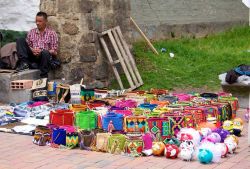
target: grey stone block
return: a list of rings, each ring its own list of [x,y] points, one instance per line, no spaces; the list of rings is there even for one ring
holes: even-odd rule
[[[232,95],[238,98],[239,102],[239,106],[242,108],[249,108],[250,104],[249,106],[250,99],[249,101],[250,97],[250,85],[241,85],[236,83],[236,84],[229,85],[225,84],[222,85],[222,87],[223,91],[227,92],[232,93]]]
[[[17,73],[0,73],[0,102],[5,103],[18,103],[28,101],[32,100],[31,99],[31,90],[11,90],[10,86],[10,82],[14,80],[36,80],[40,78],[40,71],[38,70],[28,70],[26,71],[25,71]],[[51,78],[53,78],[53,72],[49,74],[50,79]]]

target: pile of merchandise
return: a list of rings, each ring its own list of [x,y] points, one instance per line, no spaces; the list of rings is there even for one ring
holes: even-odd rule
[[[46,96],[47,101],[44,102],[45,95],[35,95],[37,100],[39,96],[43,101],[33,101],[17,105],[12,105],[5,107],[5,112],[0,112],[0,119],[9,119],[4,122],[19,119],[23,123],[31,126],[23,125],[24,129],[19,128],[10,130],[15,132],[29,130],[34,136],[33,143],[42,146],[48,145],[52,147],[72,149],[78,147],[84,150],[104,152],[115,154],[125,154],[133,157],[154,155],[155,156],[166,156],[166,158],[179,158],[188,161],[197,159],[202,163],[219,162],[221,157],[225,157],[229,153],[233,154],[239,143],[238,136],[240,136],[243,129],[243,122],[240,118],[236,118],[236,113],[238,109],[238,99],[227,93],[192,93],[188,94],[182,93],[170,93],[166,90],[160,89],[152,89],[149,91],[133,91],[131,92],[88,89],[84,86],[78,84],[70,86],[60,85],[52,83],[48,89],[49,98]]]

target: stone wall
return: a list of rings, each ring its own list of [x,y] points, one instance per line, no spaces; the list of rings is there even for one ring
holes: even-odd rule
[[[117,25],[121,26],[122,30],[126,37],[130,36],[129,24],[130,8],[130,0],[41,0],[40,9],[48,13],[50,25],[56,30],[59,35],[60,39],[59,57],[63,63],[61,70],[56,72],[56,78],[60,78],[64,77],[67,81],[75,81],[79,82],[81,78],[84,78],[84,82],[87,83],[95,84],[100,87],[107,84],[107,80],[110,72],[108,64],[108,61],[102,52],[98,38],[98,34]]]
[[[212,33],[222,31],[232,26],[237,25],[247,24],[249,15],[247,7],[243,4],[241,0],[131,0],[131,15],[141,28],[150,38],[155,40],[158,39],[186,36],[196,36],[200,37],[205,36]],[[133,37],[136,41],[141,38],[139,34],[135,31],[133,31]]]

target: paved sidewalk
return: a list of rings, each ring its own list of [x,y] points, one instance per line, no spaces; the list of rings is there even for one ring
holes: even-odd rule
[[[51,169],[57,168],[64,169],[72,168],[73,169],[94,169],[98,168],[109,169],[117,168],[124,169],[134,168],[139,169],[144,169],[148,168],[155,169],[165,168],[178,169],[178,168],[187,169],[204,168],[227,169],[231,168],[246,169],[250,169],[250,149],[247,144],[247,124],[245,124],[244,132],[242,137],[240,137],[240,145],[235,154],[234,154],[222,159],[220,163],[216,164],[203,165],[197,161],[187,162],[177,159],[171,160],[164,157],[148,157],[132,158],[125,156],[94,152],[80,150],[78,149],[71,150],[61,149],[56,149],[49,147],[40,147],[33,144],[31,136],[15,135],[17,134],[0,133],[0,169],[24,169],[28,168]],[[240,117],[243,117],[243,109],[238,112]]]

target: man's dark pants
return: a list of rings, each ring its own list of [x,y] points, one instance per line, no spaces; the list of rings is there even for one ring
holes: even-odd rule
[[[35,56],[28,45],[25,39],[26,38],[20,38],[16,40],[17,51],[18,57],[20,62],[23,62],[28,63],[31,68],[39,68],[41,72],[40,76],[44,78],[44,77],[48,77],[49,68],[50,68],[49,64],[52,57],[48,50],[42,50],[42,52],[38,55],[40,56]]]

